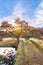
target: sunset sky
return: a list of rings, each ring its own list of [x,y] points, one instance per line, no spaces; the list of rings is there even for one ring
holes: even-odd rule
[[[42,27],[43,25],[43,0],[0,0],[0,22],[3,22],[1,21],[6,20],[13,24],[14,24],[14,19],[18,17],[21,17],[19,18],[23,19],[27,21],[29,25],[31,25],[35,27]]]

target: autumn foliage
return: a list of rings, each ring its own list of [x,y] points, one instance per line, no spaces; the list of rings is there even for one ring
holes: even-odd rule
[[[27,22],[24,20],[19,19],[21,18],[16,18],[14,23],[18,24],[16,25],[18,26],[13,26],[13,25],[8,23],[7,21],[3,21],[1,24],[0,29],[0,33],[2,35],[8,34],[9,35],[10,34],[12,36],[19,37],[17,38],[21,37],[25,37],[28,33],[28,37],[30,35],[34,37],[36,37],[43,36],[43,27],[41,28],[35,28],[31,26],[29,26]],[[3,31],[1,31],[2,30],[3,28]]]

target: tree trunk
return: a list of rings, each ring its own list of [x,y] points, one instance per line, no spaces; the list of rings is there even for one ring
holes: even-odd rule
[[[19,36],[17,39],[18,44],[17,45],[19,44]]]
[[[17,50],[19,42],[19,37],[17,37],[16,49]]]

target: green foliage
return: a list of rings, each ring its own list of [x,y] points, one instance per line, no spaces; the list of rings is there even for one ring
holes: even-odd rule
[[[26,39],[30,39],[28,38],[33,37],[31,33],[29,31],[25,36]]]

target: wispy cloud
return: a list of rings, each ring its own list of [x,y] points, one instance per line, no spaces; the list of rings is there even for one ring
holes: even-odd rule
[[[33,26],[37,26],[37,27],[41,24],[43,24],[43,2],[41,2],[38,6],[36,10],[35,11],[35,17],[33,19],[33,23],[32,24]],[[40,27],[41,27],[41,26],[40,25]]]
[[[21,0],[20,0],[15,7],[13,12],[13,16],[18,17],[20,17],[22,20],[23,16],[23,12],[24,14],[26,10],[23,8],[21,2],[22,4]]]
[[[13,10],[12,15],[4,17],[1,18],[0,21],[5,21],[3,20],[10,22],[8,23],[12,23],[14,26],[14,19],[18,17],[21,17],[19,18],[23,19],[23,13],[27,12],[26,11],[22,6],[21,1],[23,0],[19,0],[15,7],[14,9],[13,7]]]
[[[25,9],[22,5],[22,0],[19,0],[18,2],[13,9],[12,15],[6,17],[2,17],[0,20],[1,21],[5,20],[6,22],[6,20],[10,23],[14,25],[16,25],[14,23],[14,19],[18,17],[22,18],[20,19],[25,19],[29,24],[30,25],[35,26],[33,27],[37,26],[37,27],[41,24],[43,24],[43,2],[39,3],[39,4],[35,11],[33,12],[35,13],[33,19],[32,19],[27,15],[26,14],[28,9]],[[24,14],[26,15],[23,15]]]
[[[41,27],[41,24],[43,24],[43,1],[39,3],[39,4],[35,11],[34,10],[35,15],[34,15],[33,19],[29,18],[27,15],[23,16],[23,13],[26,13],[28,11],[24,9],[21,4],[21,0],[20,0],[16,6],[14,10],[13,15],[16,17],[21,17],[19,18],[24,19],[29,23],[27,24],[31,25],[35,27],[39,27],[37,26]]]

